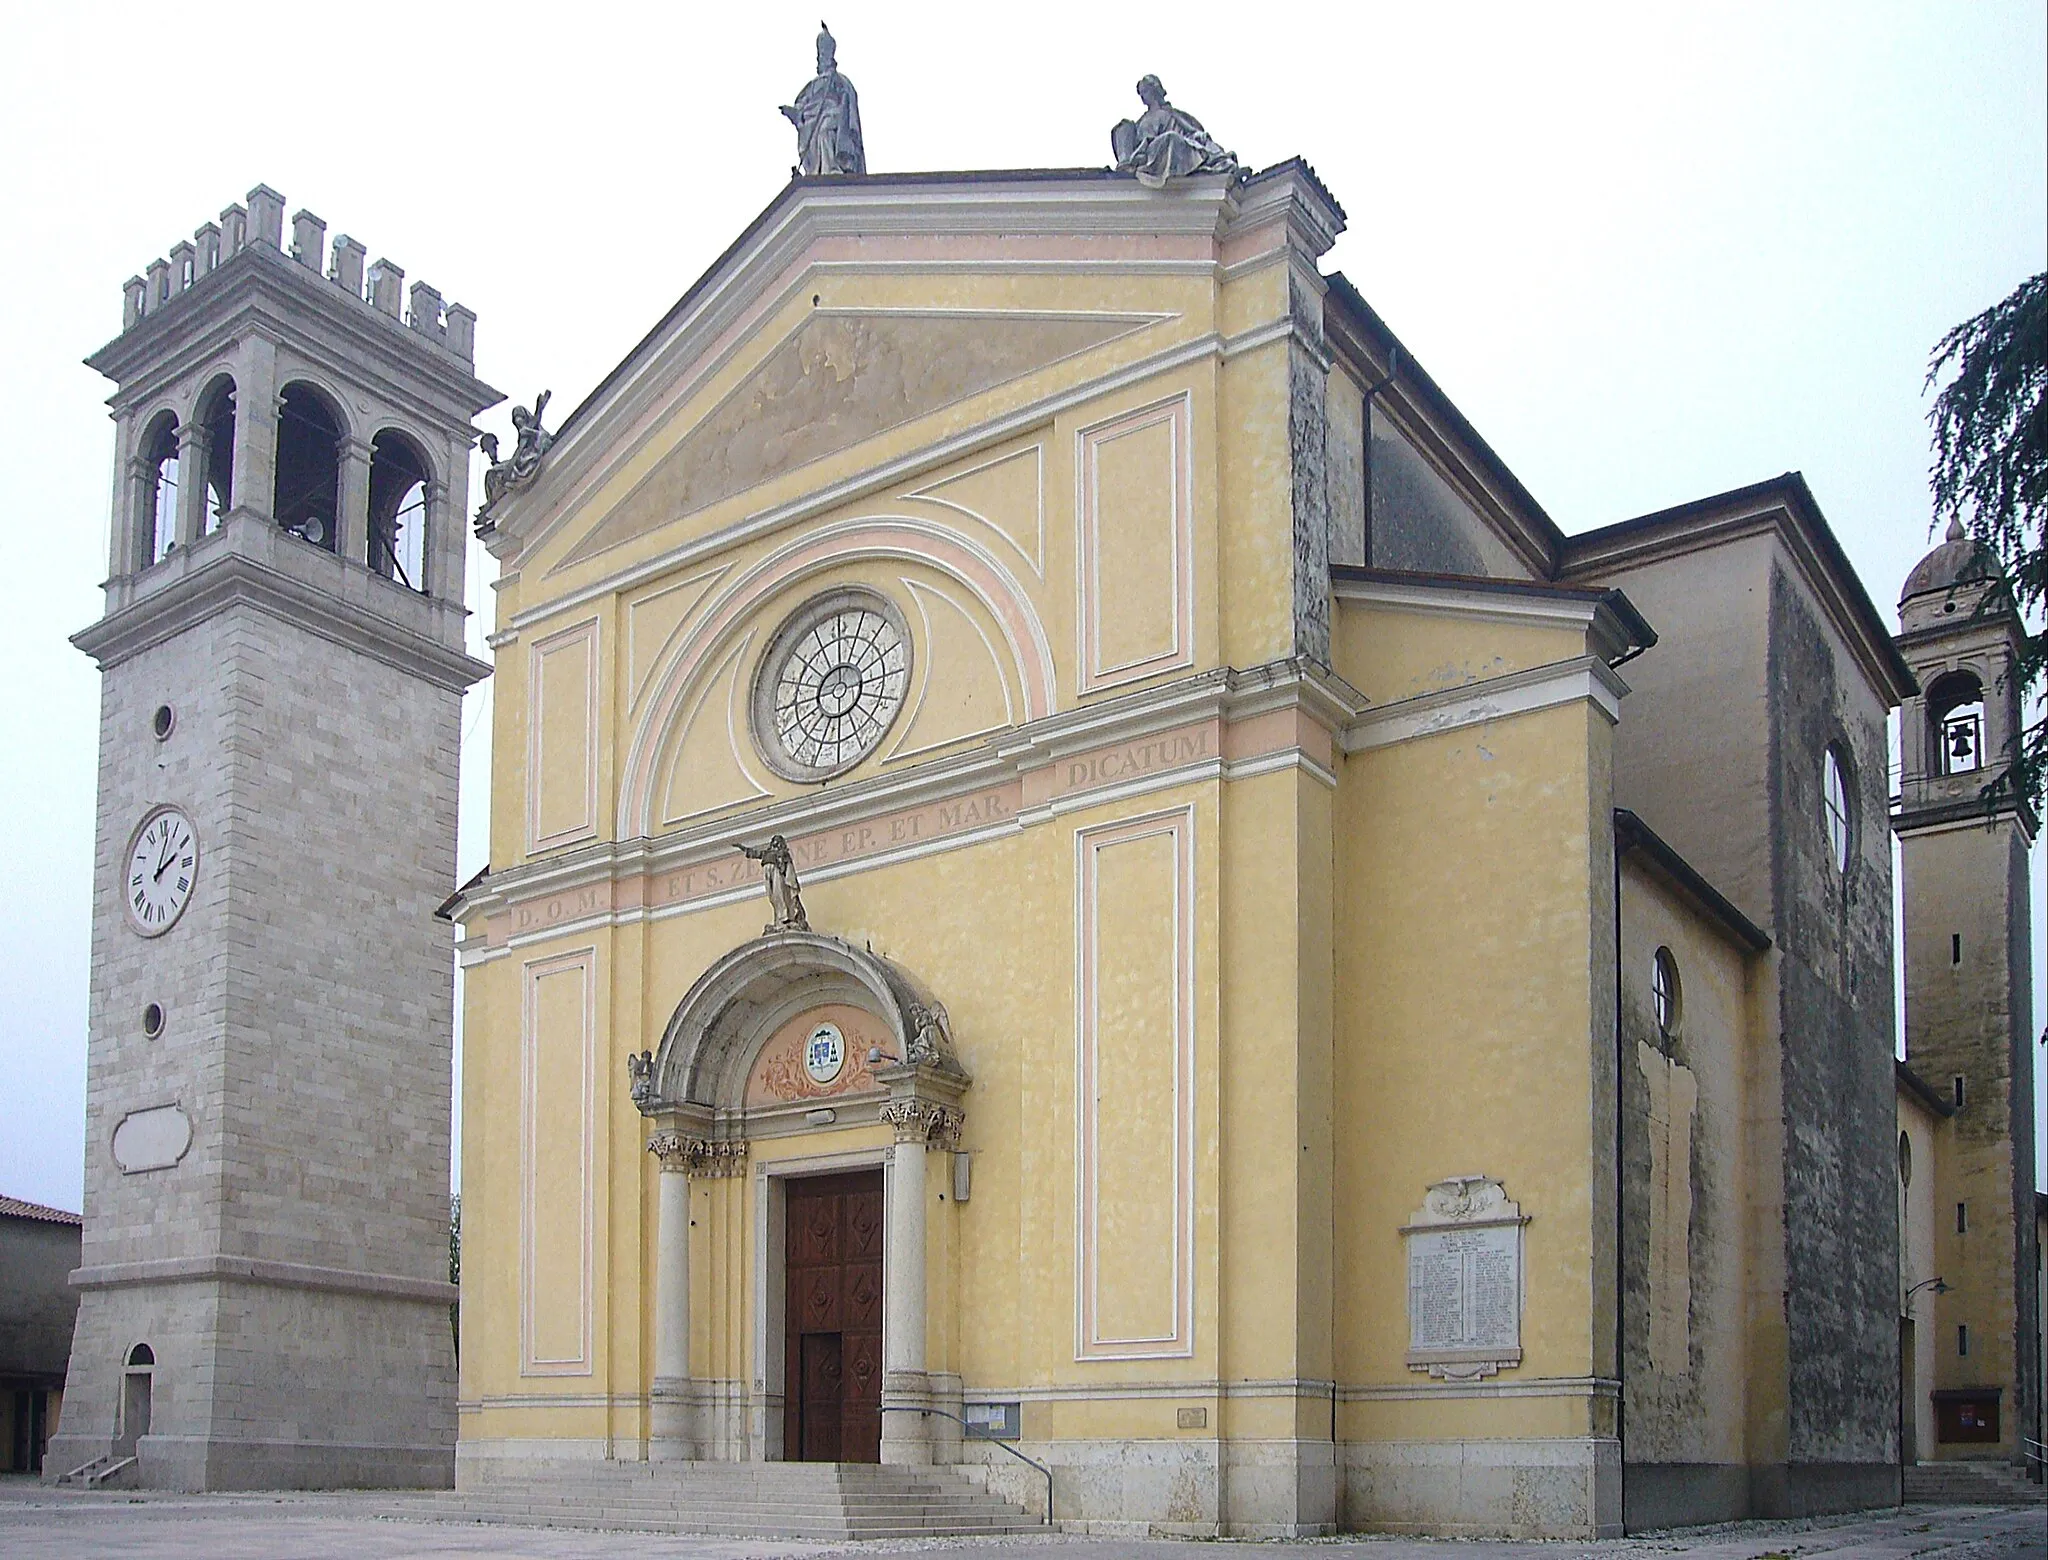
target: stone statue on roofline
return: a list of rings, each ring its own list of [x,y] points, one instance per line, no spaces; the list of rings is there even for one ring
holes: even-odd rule
[[[1193,116],[1171,106],[1158,76],[1148,74],[1139,81],[1136,89],[1146,108],[1137,120],[1121,120],[1111,132],[1116,171],[1131,172],[1148,188],[1161,189],[1171,180],[1202,174],[1242,174],[1241,168],[1234,154],[1224,149]]]
[[[545,390],[537,397],[532,410],[516,405],[511,414],[515,432],[515,447],[509,458],[501,458],[496,434],[485,433],[478,442],[490,464],[484,479],[484,508],[489,508],[503,493],[525,486],[537,474],[543,458],[554,441],[555,435],[543,427],[541,420],[552,393]]]
[[[798,93],[795,104],[780,108],[798,130],[799,158],[794,172],[804,177],[836,174],[865,175],[866,167],[857,96],[852,83],[836,69],[836,43],[823,21],[816,48],[817,75]]]

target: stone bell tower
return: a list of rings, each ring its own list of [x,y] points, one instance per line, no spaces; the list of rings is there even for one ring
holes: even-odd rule
[[[1892,823],[1901,846],[1907,1064],[1955,1106],[1935,1142],[1935,1271],[1948,1288],[1934,1295],[1936,1444],[1921,1455],[2017,1459],[2021,1437],[2040,1438],[2036,1317],[2031,955],[2028,859],[2038,822],[2024,802],[2003,795],[1986,807],[1985,785],[2010,760],[2021,724],[2013,668],[2023,633],[1995,557],[1952,525],[1945,540],[1913,569],[1902,592],[1900,649],[1922,687],[1901,709],[1902,784]]]
[[[489,668],[463,653],[466,478],[474,415],[501,398],[472,373],[475,316],[418,282],[402,300],[403,272],[301,210],[286,241],[283,197],[262,185],[126,285],[121,334],[87,360],[114,383],[116,470],[105,616],[73,639],[103,670],[92,949],[81,1302],[52,1470],[170,1489],[450,1484],[456,1404],[448,1271],[452,962],[448,928],[433,916],[454,878],[460,699]]]

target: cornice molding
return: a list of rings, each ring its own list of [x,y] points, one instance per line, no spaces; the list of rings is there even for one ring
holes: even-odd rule
[[[1629,691],[1622,679],[1598,656],[1586,655],[1412,697],[1374,708],[1348,723],[1340,739],[1347,755],[1416,739],[1442,735],[1469,725],[1486,723],[1577,702],[1591,703],[1611,724],[1619,721],[1620,701]]]
[[[1248,779],[1296,758],[1321,782],[1334,787],[1337,777],[1315,757],[1284,741],[1271,753],[1228,758],[1215,746],[1194,755],[1157,754],[1152,765],[1133,765],[1068,792],[1059,792],[1046,772],[1062,762],[1205,725],[1223,728],[1283,711],[1297,711],[1334,746],[1336,729],[1366,707],[1362,694],[1311,663],[1287,659],[1246,670],[1222,668],[1104,700],[999,733],[970,749],[903,771],[714,816],[661,836],[589,844],[492,872],[450,899],[446,913],[466,926],[519,904],[577,894],[626,880],[693,870],[730,857],[732,838],[778,831],[794,840],[823,831],[852,828],[882,815],[960,801],[1004,787],[1047,791],[1046,800],[1021,802],[1016,811],[978,828],[803,870],[806,881],[822,881],[929,850],[951,849],[1056,816],[1075,807],[1201,780]],[[558,937],[570,929],[670,911],[639,905],[618,908],[606,903],[546,924],[540,935]],[[759,893],[758,882],[749,881],[691,900],[685,908],[707,907]],[[472,931],[466,958],[478,956]]]
[[[120,603],[98,622],[72,636],[71,642],[105,671],[237,605],[249,605],[342,646],[458,694],[491,673],[492,668],[422,631],[446,610],[459,626],[460,610],[408,592],[382,613],[375,606],[375,592],[403,592],[403,588],[252,518],[236,516],[216,532],[153,567],[167,572],[155,578],[129,576],[108,583],[109,598]],[[417,625],[404,622],[400,613],[422,619]]]
[[[280,1287],[446,1305],[455,1303],[460,1295],[456,1285],[443,1282],[291,1262],[219,1254],[83,1266],[69,1273],[69,1286],[80,1291],[142,1285],[234,1281]]]
[[[1334,599],[1393,609],[1454,616],[1517,627],[1578,628],[1588,633],[1593,650],[1611,663],[1638,647],[1638,636],[1623,619],[1611,598],[1621,592],[1598,593],[1516,582],[1462,584],[1453,578],[1365,579],[1337,575],[1332,583]]]

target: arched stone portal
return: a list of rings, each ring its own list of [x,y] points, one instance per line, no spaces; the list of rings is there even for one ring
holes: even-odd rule
[[[744,1455],[767,1460],[800,1453],[786,1444],[780,1413],[786,1360],[780,1310],[785,1177],[818,1173],[817,1160],[755,1162],[762,1236],[752,1290],[755,1401],[744,1405],[702,1390],[690,1371],[690,1182],[742,1174],[750,1161],[750,1132],[795,1120],[836,1130],[886,1124],[893,1142],[886,1150],[832,1158],[835,1166],[864,1163],[884,1168],[886,1188],[880,1455],[883,1462],[926,1463],[932,1461],[932,1420],[911,1410],[932,1406],[927,1372],[926,1152],[957,1147],[963,1118],[959,1102],[970,1081],[955,1056],[944,1008],[901,968],[867,950],[815,931],[773,930],[735,949],[707,969],[678,1004],[657,1050],[632,1060],[632,1096],[649,1125],[648,1149],[660,1159],[654,1288],[656,1313],[650,1456],[661,1460]],[[790,1025],[820,1011],[850,1014],[866,1047],[832,1065],[853,1068],[828,1106],[806,1110],[805,1099],[763,1101],[756,1063],[771,1042],[788,1047]]]

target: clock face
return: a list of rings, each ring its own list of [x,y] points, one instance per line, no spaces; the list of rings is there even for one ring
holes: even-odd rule
[[[801,609],[777,635],[762,666],[755,702],[757,735],[772,767],[789,779],[817,780],[841,773],[872,753],[895,719],[905,699],[909,677],[909,641],[893,611],[865,593],[844,592]]]
[[[180,809],[165,807],[147,815],[133,837],[122,875],[123,902],[130,926],[147,937],[159,935],[174,925],[189,901],[196,881],[197,844],[195,831],[188,817]]]

